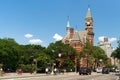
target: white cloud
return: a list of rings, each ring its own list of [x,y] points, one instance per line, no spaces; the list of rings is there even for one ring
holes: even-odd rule
[[[117,41],[117,38],[108,38],[109,44],[110,43]],[[108,37],[102,36],[101,36],[97,39],[100,41],[104,41],[105,40],[103,39]]]
[[[26,34],[24,35],[26,38],[30,38],[34,36],[31,34]]]
[[[98,40],[100,41],[104,41],[105,36],[102,36],[98,37]]]
[[[29,40],[29,43],[34,44],[39,44],[43,42],[42,40],[38,39],[33,39]]]
[[[56,33],[53,37],[56,41],[62,40],[63,37]]]
[[[111,43],[117,41],[117,38],[109,38],[109,42]]]

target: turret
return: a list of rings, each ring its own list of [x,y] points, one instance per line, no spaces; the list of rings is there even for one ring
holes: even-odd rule
[[[69,16],[68,19],[66,29],[66,34],[69,34],[70,32],[70,26],[71,28],[70,23]]]

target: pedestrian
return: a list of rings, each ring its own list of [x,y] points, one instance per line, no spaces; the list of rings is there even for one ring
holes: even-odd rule
[[[57,71],[56,67],[55,69],[54,67],[54,73],[56,76]]]
[[[22,69],[20,69],[16,72],[20,75],[22,75]]]
[[[34,73],[32,72],[34,71],[30,70],[30,74]]]
[[[45,69],[46,74],[48,74],[48,68]]]

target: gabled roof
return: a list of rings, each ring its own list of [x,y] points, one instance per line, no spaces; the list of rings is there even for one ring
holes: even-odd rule
[[[85,30],[81,31],[76,31],[73,36],[72,41],[81,41],[79,42],[84,43],[84,39],[86,35],[87,37],[87,31]]]
[[[62,42],[65,42],[65,40],[69,40],[69,34],[67,34],[63,37]]]
[[[87,31],[85,30],[81,31],[75,31],[72,38],[70,38],[70,34],[67,34],[63,37],[62,42],[65,42],[67,40],[71,42],[76,42],[85,43],[85,37],[87,37]]]

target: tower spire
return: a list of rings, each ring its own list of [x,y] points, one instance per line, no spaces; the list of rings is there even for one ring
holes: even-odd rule
[[[86,27],[85,30],[87,30],[88,37],[90,42],[93,43],[94,43],[94,38],[93,25],[93,19],[91,15],[90,7],[88,5],[88,9],[87,14],[85,19],[85,23]]]
[[[91,11],[90,10],[90,6],[88,4],[88,9],[87,13],[86,18],[92,18]]]
[[[71,28],[70,24],[69,15],[68,17],[66,29],[66,33],[69,34],[70,32],[70,26]]]
[[[70,27],[70,22],[69,17],[68,15],[67,27]]]

